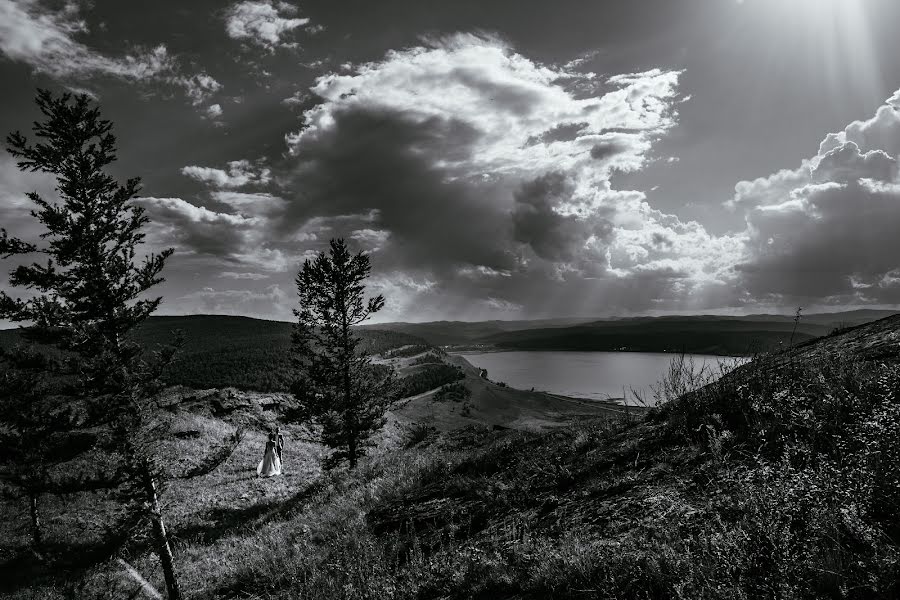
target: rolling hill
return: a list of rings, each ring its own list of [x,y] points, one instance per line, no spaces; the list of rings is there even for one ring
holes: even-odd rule
[[[163,376],[167,383],[199,389],[233,387],[238,389],[266,392],[287,391],[290,379],[290,338],[293,324],[288,322],[270,321],[237,316],[203,315],[150,317],[135,333],[135,340],[149,348],[172,342],[176,330],[183,331],[185,344]],[[407,345],[426,344],[422,339],[403,333],[371,328],[361,331],[366,350],[373,354]],[[18,330],[1,330],[0,344],[7,347],[19,341]]]

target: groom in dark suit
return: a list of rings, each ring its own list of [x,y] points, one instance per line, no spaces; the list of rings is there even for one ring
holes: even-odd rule
[[[276,444],[276,452],[278,456],[279,460],[283,462],[283,458],[284,438],[280,431],[280,427],[276,426],[275,432]]]

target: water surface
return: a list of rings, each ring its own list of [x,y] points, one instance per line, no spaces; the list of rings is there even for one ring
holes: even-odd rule
[[[539,390],[569,396],[594,399],[628,398],[629,403],[635,403],[631,389],[641,392],[648,403],[652,404],[652,386],[665,376],[675,355],[667,353],[548,351],[511,351],[486,353],[464,352],[460,353],[473,365],[487,370],[489,380],[503,382],[514,388]],[[685,361],[693,361],[696,370],[703,366],[718,372],[720,363],[733,364],[734,359],[727,357],[700,355],[685,355]]]

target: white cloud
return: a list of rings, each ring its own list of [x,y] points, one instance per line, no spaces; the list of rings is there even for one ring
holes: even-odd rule
[[[297,28],[308,24],[310,20],[306,18],[299,18],[291,16],[296,12],[296,8],[285,2],[274,3],[270,0],[248,0],[236,4],[229,10],[226,21],[226,31],[231,38],[249,41],[269,50],[279,47],[292,47],[297,45],[287,41],[288,36]]]
[[[222,116],[223,112],[220,104],[213,104],[206,108],[206,114],[209,119],[215,120]]]
[[[205,73],[202,73],[189,76],[177,76],[169,78],[169,82],[179,86],[183,88],[187,97],[190,99],[193,105],[197,106],[203,103],[216,93],[220,91],[223,87],[217,80]],[[218,104],[214,104],[206,110],[208,115],[212,106],[218,107],[217,116],[221,115],[221,106]]]
[[[79,35],[87,32],[87,24],[79,17],[77,4],[68,2],[62,10],[55,12],[48,10],[36,0],[0,0],[0,51],[12,60],[27,64],[35,70],[59,79],[84,79],[99,76],[113,77],[134,82],[158,81],[181,87],[194,104],[199,104],[222,86],[207,74],[185,75],[179,71],[177,59],[169,55],[166,46],[161,44],[151,48],[134,48],[122,57],[110,57],[94,50],[75,38]]]
[[[302,91],[297,91],[291,96],[282,100],[281,103],[282,104],[289,107],[295,107],[300,106],[309,101],[311,97],[309,93]]]
[[[370,252],[377,252],[387,242],[390,237],[390,232],[385,230],[379,230],[367,228],[352,231],[350,235],[351,239],[355,240]]]
[[[56,77],[77,76],[88,76],[102,74],[137,80],[153,76],[171,69],[172,61],[163,45],[119,58],[111,58],[95,52],[73,38],[87,30],[86,24],[78,18],[77,5],[69,4],[60,12],[48,12],[35,0],[0,0],[0,48],[7,57],[30,65],[37,70]]]
[[[269,183],[271,179],[271,169],[264,167],[257,167],[247,160],[229,161],[227,170],[209,167],[191,166],[186,166],[181,169],[182,174],[217,188],[233,189],[251,185],[264,185]]]

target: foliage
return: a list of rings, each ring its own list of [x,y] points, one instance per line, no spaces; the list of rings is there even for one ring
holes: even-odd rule
[[[289,392],[294,373],[291,352],[291,334],[294,324],[229,316],[194,315],[187,317],[160,317],[150,319],[134,337],[144,344],[150,345],[175,328],[185,332],[185,344],[163,374],[163,379],[168,383],[188,386],[197,389],[234,387],[238,389],[266,392]],[[380,354],[392,348],[422,342],[418,338],[390,331],[374,329],[356,330],[361,341],[359,350],[367,355]]]
[[[248,391],[273,392],[288,392],[293,378],[293,367],[290,354],[292,323],[262,320],[236,316],[212,315],[193,315],[189,316],[151,316],[130,335],[146,351],[171,341],[174,331],[181,331],[184,335],[183,345],[162,372],[162,380],[169,385],[182,385],[196,389],[231,388]],[[423,343],[419,338],[391,331],[367,328],[358,330],[363,353],[377,355],[396,347]],[[0,330],[0,348],[12,349],[23,340],[18,330]],[[43,347],[42,354],[55,355],[53,347]]]
[[[32,126],[38,143],[31,144],[20,132],[11,133],[5,141],[20,170],[48,172],[56,177],[59,203],[32,192],[26,195],[37,206],[31,214],[43,228],[40,244],[15,238],[0,230],[0,252],[7,258],[40,254],[47,262],[19,263],[10,276],[10,286],[28,291],[20,298],[0,291],[0,318],[25,325],[21,332],[24,344],[2,351],[6,365],[0,419],[4,419],[4,441],[11,454],[7,469],[29,472],[25,486],[32,506],[33,525],[38,543],[36,503],[39,493],[83,487],[114,486],[122,481],[123,474],[116,471],[100,482],[79,469],[61,468],[51,471],[98,443],[87,431],[106,425],[104,444],[123,452],[127,434],[141,413],[135,402],[153,393],[159,372],[173,350],[165,349],[148,360],[126,335],[156,309],[161,298],[148,298],[146,292],[161,281],[160,273],[171,250],[146,255],[142,262],[136,261],[137,248],[143,240],[142,228],[148,221],[141,208],[130,203],[139,191],[138,178],[120,185],[103,170],[116,159],[111,122],[103,120],[86,96],[54,98],[49,92],[40,90],[35,101],[46,120]],[[70,439],[87,437],[88,444],[73,444]]]
[[[439,364],[443,362],[440,356],[433,352],[428,352],[423,355],[413,359],[410,363],[411,366],[414,366],[426,364]]]
[[[306,260],[297,276],[299,307],[294,312],[298,320],[291,342],[298,376],[291,390],[300,402],[299,419],[315,421],[320,426],[323,443],[335,451],[331,458],[332,465],[346,460],[350,469],[354,468],[370,436],[383,425],[393,379],[392,372],[374,368],[370,356],[362,349],[362,339],[353,328],[361,324],[384,306],[384,298],[380,295],[365,300],[365,281],[371,269],[368,257],[362,253],[352,255],[342,239],[331,240],[329,254],[321,253],[313,260]]]
[[[37,530],[36,494],[44,491],[63,492],[99,488],[116,488],[123,515],[113,526],[108,549],[112,552],[141,520],[151,521],[155,547],[163,566],[170,599],[180,596],[158,498],[164,474],[163,461],[156,448],[162,421],[153,399],[161,387],[159,376],[175,350],[175,344],[146,355],[129,335],[156,310],[162,298],[147,295],[162,280],[161,271],[172,250],[137,258],[148,220],[142,208],[132,203],[141,188],[139,178],[119,184],[105,170],[116,158],[112,123],[103,119],[86,95],[56,97],[41,89],[35,102],[46,120],[34,123],[35,144],[17,131],[7,137],[8,148],[21,170],[54,174],[59,201],[47,200],[34,191],[27,196],[37,207],[31,214],[44,229],[39,244],[11,237],[4,229],[0,234],[0,251],[6,258],[40,254],[46,258],[46,263],[19,264],[10,276],[10,286],[28,291],[22,298],[0,292],[0,318],[24,324],[23,339],[33,344],[3,352],[9,367],[3,374],[2,430],[15,450],[6,466],[39,474],[41,486],[28,479],[33,529]],[[52,479],[47,449],[59,448],[58,438],[68,438],[63,445],[72,448],[71,438],[86,437],[91,455],[83,464],[102,463],[101,454],[108,454],[118,466],[94,477],[84,474],[84,466],[75,464],[71,451],[56,463],[66,480],[61,483]],[[49,345],[55,352],[41,354]]]
[[[430,364],[419,367],[413,372],[399,379],[395,387],[394,397],[399,399],[417,395],[434,389],[451,382],[464,378],[463,370],[456,366],[440,363],[442,364]]]
[[[464,383],[458,382],[445,385],[434,395],[434,401],[448,401],[461,402],[467,400],[471,397],[472,393]]]

